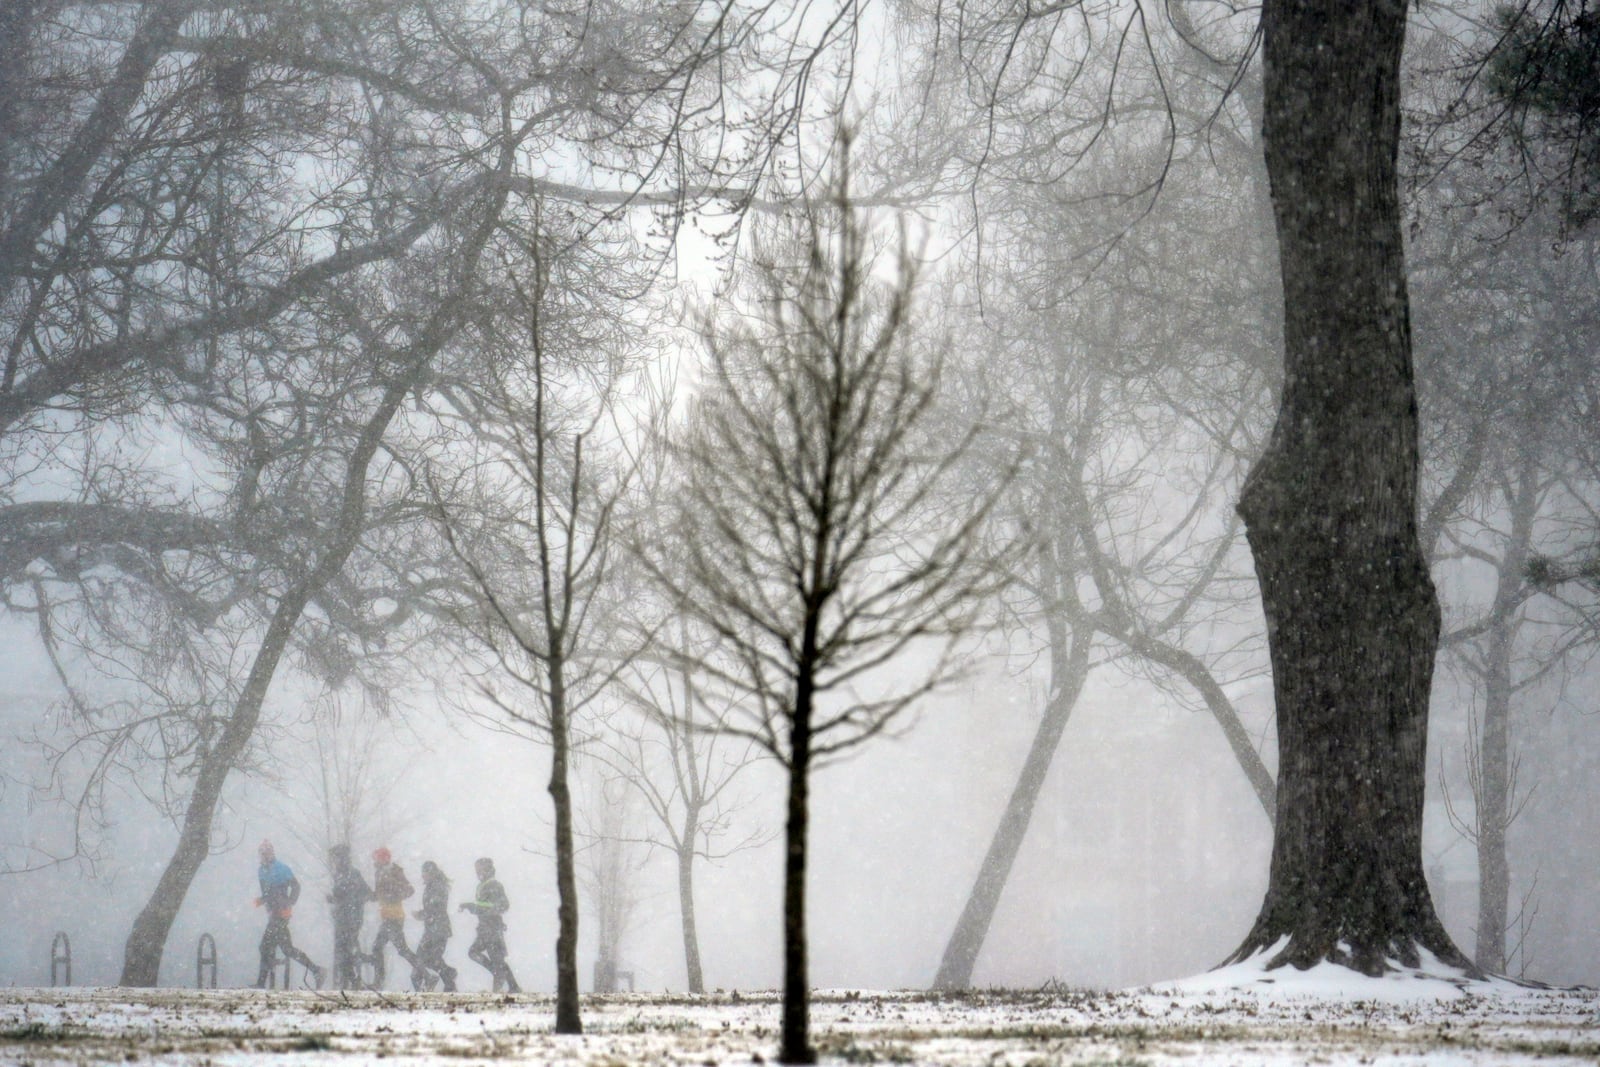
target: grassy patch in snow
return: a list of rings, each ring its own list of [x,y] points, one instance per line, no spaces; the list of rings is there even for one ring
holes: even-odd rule
[[[1418,1067],[1595,1066],[1600,1050],[1592,994],[1566,990],[1397,1003],[1256,993],[1098,992],[1050,989],[1015,992],[988,990],[958,995],[916,992],[823,992],[815,999],[811,1030],[823,1064],[913,1064],[928,1067],[1293,1067],[1310,1062],[1345,1065],[1394,1060]],[[288,1063],[560,1062],[566,1067],[619,1067],[626,1064],[743,1064],[769,1062],[775,1057],[782,1005],[774,992],[691,995],[627,994],[583,999],[583,1036],[553,1035],[554,1001],[549,995],[411,994],[85,989],[11,990],[0,993],[0,1061],[52,1065],[157,1058],[176,1067],[196,1067],[208,1061],[246,1067]]]
[[[36,1020],[0,1029],[0,1043],[60,1043],[70,1041],[85,1035],[74,1032],[60,1025],[51,1025]]]

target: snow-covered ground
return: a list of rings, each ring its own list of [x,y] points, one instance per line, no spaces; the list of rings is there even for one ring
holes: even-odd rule
[[[998,1067],[1225,1064],[1240,1067],[1334,1064],[1416,1065],[1600,1064],[1600,997],[1592,990],[1532,990],[1504,983],[1467,983],[1402,974],[1375,981],[1327,966],[1304,973],[1240,969],[1133,991],[991,991],[955,996],[910,992],[820,991],[812,1004],[812,1033],[824,1064],[888,1063]],[[0,990],[0,1063],[42,1065],[120,1062],[253,1066],[313,1063],[517,1062],[599,1067],[645,1064],[721,1065],[770,1062],[776,1053],[780,1007],[775,993],[585,997],[583,1037],[552,1035],[553,1000],[537,995],[217,991],[73,988]]]

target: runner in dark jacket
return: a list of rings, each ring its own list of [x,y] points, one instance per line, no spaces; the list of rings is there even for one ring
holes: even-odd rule
[[[408,945],[404,933],[405,910],[404,901],[413,895],[414,890],[400,866],[392,861],[392,855],[387,847],[380,847],[373,852],[375,871],[373,889],[378,901],[380,924],[369,956],[374,962],[375,986],[381,988],[384,982],[385,968],[384,947],[392,943],[400,957],[416,970],[418,963],[417,958]]]
[[[372,889],[351,861],[350,846],[341,844],[333,847],[329,853],[333,879],[333,887],[327,898],[332,907],[334,931],[334,962],[335,980],[339,989],[361,988],[359,935],[366,904],[376,898]]]
[[[495,869],[492,859],[482,858],[475,862],[475,871],[479,880],[474,901],[460,903],[460,910],[472,912],[478,919],[476,937],[468,952],[468,958],[489,970],[493,978],[493,990],[520,993],[520,989],[506,961],[507,952],[504,940],[505,924],[503,915],[509,908],[509,902],[503,887],[494,877]]]
[[[423,933],[416,949],[417,964],[412,972],[413,987],[431,989],[435,981],[441,982],[445,992],[455,992],[457,971],[443,960],[444,949],[453,931],[448,910],[450,881],[433,861],[425,861],[421,868],[424,883],[420,910],[413,913],[414,917],[423,922]]]
[[[293,906],[298,900],[301,888],[291,869],[276,858],[274,848],[270,841],[262,841],[258,851],[260,865],[258,872],[260,895],[255,901],[256,906],[267,908],[268,920],[259,948],[259,970],[255,988],[266,988],[274,965],[277,951],[281,948],[286,956],[301,963],[307,970],[314,985],[320,989],[325,972],[292,943],[289,926]]]

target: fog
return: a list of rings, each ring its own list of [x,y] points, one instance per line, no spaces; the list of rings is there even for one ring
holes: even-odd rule
[[[1279,739],[1258,570],[1237,506],[1289,389],[1278,241],[1265,165],[1254,22],[1174,3],[1159,25],[1116,5],[1018,21],[988,10],[950,46],[934,13],[820,18],[808,5],[732,39],[698,36],[653,7],[581,31],[478,3],[427,48],[378,18],[357,34],[340,8],[286,2],[257,27],[175,22],[83,174],[54,116],[87,114],[145,11],[51,10],[0,47],[33,94],[0,99],[5,254],[0,300],[8,352],[0,408],[0,983],[49,985],[53,937],[70,935],[73,985],[117,985],[135,920],[182,857],[179,826],[199,812],[211,843],[166,932],[158,984],[193,984],[201,934],[216,938],[219,985],[249,986],[258,974],[257,844],[270,840],[304,887],[291,922],[297,947],[333,966],[328,846],[348,843],[367,879],[385,846],[419,889],[426,860],[452,879],[450,960],[466,989],[488,988],[489,972],[466,959],[476,859],[492,857],[510,900],[505,945],[523,990],[556,989],[560,863],[576,841],[580,985],[593,989],[604,957],[638,990],[689,989],[676,858],[633,783],[665,789],[668,819],[684,821],[683,751],[736,776],[698,815],[693,904],[707,989],[775,989],[784,983],[786,790],[809,773],[808,982],[821,989],[919,989],[932,985],[1036,741],[1067,716],[970,978],[974,986],[1127,988],[1207,971],[1238,950],[1268,894]],[[1454,942],[1488,971],[1559,983],[1600,983],[1600,564],[1600,327],[1591,187],[1510,133],[1480,138],[1450,100],[1509,89],[1452,81],[1478,47],[1466,9],[1411,28],[1401,177],[1406,270],[1395,340],[1417,399],[1421,489],[1399,509],[1437,588],[1444,622],[1428,706],[1421,854],[1435,905]],[[339,51],[368,32],[397,70],[379,73]],[[812,711],[832,731],[809,764]]]
[[[1027,988],[1047,983],[1120,989],[1207,970],[1231,952],[1261,902],[1271,844],[1270,827],[1213,722],[1145,684],[1121,680],[1087,691],[1073,718],[974,975],[978,985]],[[818,774],[813,845],[811,971],[817,988],[923,988],[930,980],[1037,723],[1040,686],[999,663],[928,701],[913,729]],[[382,773],[395,784],[383,812],[393,831],[365,833],[355,844],[366,874],[370,849],[386,843],[412,876],[427,858],[453,879],[453,900],[470,893],[473,860],[492,855],[514,904],[507,918],[510,959],[525,989],[553,989],[556,899],[549,839],[547,752],[425,705],[395,722]],[[48,984],[52,935],[70,934],[75,984],[116,984],[127,928],[172,849],[172,831],[129,800],[94,875],[78,864],[0,880],[10,922],[0,937],[0,971],[10,985]],[[1531,974],[1550,981],[1594,983],[1600,951],[1592,918],[1600,907],[1593,848],[1600,812],[1591,718],[1557,712],[1527,760],[1543,772],[1518,836],[1517,863],[1539,872],[1538,907],[1530,937]],[[254,980],[262,917],[254,907],[257,840],[270,837],[307,886],[293,923],[297,945],[326,965],[331,943],[325,866],[279,821],[293,791],[252,776],[230,790],[229,847],[208,861],[187,901],[163,962],[163,984],[193,984],[197,939],[207,931],[218,941],[219,985],[246,985]],[[696,886],[708,988],[773,989],[781,976],[781,839],[701,868]],[[623,961],[640,990],[683,990],[684,972],[672,863],[660,853],[642,869],[639,906],[623,942]],[[1425,826],[1433,889],[1452,934],[1471,945],[1477,888],[1470,852],[1434,801]],[[64,812],[30,804],[13,784],[6,791],[6,820],[17,839],[60,839]],[[781,828],[781,776],[767,766],[747,782],[751,803],[740,819],[771,831]],[[447,958],[462,971],[463,989],[487,984],[487,975],[462,958],[470,924],[461,916]],[[29,677],[25,634],[7,643],[7,677]],[[1267,732],[1267,692],[1255,692],[1253,726]],[[15,744],[7,750],[12,774],[28,759]],[[587,969],[595,957],[587,936],[579,952]],[[1437,732],[1447,738],[1464,724],[1445,722]],[[368,917],[361,944],[370,943],[376,919]],[[296,768],[276,764],[273,772],[293,779]]]
[[[980,985],[1035,986],[1052,980],[1082,986],[1121,987],[1206,969],[1228,954],[1259,902],[1271,839],[1266,821],[1210,719],[1179,708],[1148,686],[1125,682],[1087,695],[1071,726],[976,974]],[[814,824],[812,967],[819,988],[916,988],[928,984],[1037,723],[1038,687],[996,665],[932,698],[906,733],[818,773]],[[423,859],[434,859],[453,880],[453,900],[470,894],[472,862],[492,855],[514,906],[507,915],[510,958],[525,989],[552,988],[556,900],[549,836],[547,752],[426,707],[407,712],[379,775],[394,784],[382,812],[390,833],[368,832],[354,843],[370,881],[369,851],[385,843],[414,879]],[[20,920],[5,933],[3,971],[14,985],[48,983],[51,937],[60,929],[71,936],[75,984],[115,984],[128,925],[172,849],[172,833],[129,802],[95,878],[76,866],[5,878],[6,905]],[[292,810],[292,789],[251,776],[230,791],[230,847],[211,858],[192,890],[163,962],[163,983],[192,984],[199,934],[210,931],[218,942],[220,985],[252,983],[263,916],[254,907],[257,841],[269,837],[306,885],[293,921],[297,945],[326,964],[332,927],[320,897],[329,887],[322,859],[292,838],[276,814]],[[772,989],[781,977],[781,839],[700,870],[697,887],[707,984],[722,989]],[[672,863],[661,854],[642,871],[641,902],[624,942],[623,960],[641,990],[683,989],[684,977]],[[752,802],[740,819],[770,831],[781,829],[781,776],[767,766],[746,783]],[[60,838],[63,812],[16,803],[7,812],[32,841]],[[449,954],[469,987],[487,976],[459,958],[471,936],[463,916]],[[297,769],[274,762],[271,773],[293,780]],[[361,943],[370,943],[376,919],[369,916]]]

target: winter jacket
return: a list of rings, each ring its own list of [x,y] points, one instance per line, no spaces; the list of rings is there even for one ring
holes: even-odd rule
[[[502,916],[509,908],[509,901],[501,883],[496,879],[491,877],[478,884],[476,891],[476,899],[463,905],[478,917],[480,931],[490,930],[495,931],[504,930],[505,924]]]
[[[358,926],[362,919],[365,905],[376,898],[372,889],[354,865],[347,865],[342,869],[335,872],[332,892],[329,896],[336,922]]]
[[[379,905],[379,915],[381,920],[405,920],[405,910],[403,901],[414,894],[414,890],[399,864],[390,863],[377,868],[374,881],[374,889]]]
[[[281,861],[275,859],[260,865],[258,872],[260,891],[259,903],[266,908],[273,917],[288,918],[299,896],[301,888],[291,869]]]
[[[421,908],[415,915],[424,923],[424,937],[448,938],[453,932],[448,910],[450,880],[442,877],[425,880],[422,896]]]

